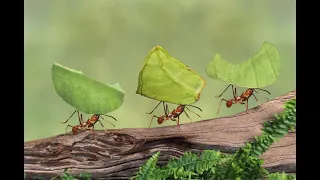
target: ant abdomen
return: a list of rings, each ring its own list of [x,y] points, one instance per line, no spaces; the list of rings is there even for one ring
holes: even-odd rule
[[[230,100],[226,102],[226,105],[228,108],[232,106],[233,102],[234,101]]]
[[[162,124],[164,120],[164,118],[163,117],[159,117],[157,120],[158,124]]]
[[[76,126],[75,125],[72,129],[72,131],[74,135],[77,134],[78,130],[78,127]]]

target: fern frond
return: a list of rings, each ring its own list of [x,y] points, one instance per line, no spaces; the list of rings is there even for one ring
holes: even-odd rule
[[[230,173],[231,171],[232,178],[238,178],[236,177],[245,178],[259,178],[264,176],[268,172],[262,168],[263,161],[258,158],[261,154],[268,150],[271,144],[283,137],[290,129],[294,129],[296,122],[296,103],[295,99],[287,101],[284,105],[285,109],[283,113],[279,115],[275,115],[276,120],[267,122],[264,125],[263,132],[261,136],[255,137],[255,142],[248,143],[243,147],[238,150],[234,155],[233,164],[229,168]],[[255,174],[255,177],[250,176]]]
[[[204,151],[203,151],[197,163],[195,168],[197,173],[201,174],[205,171],[209,170],[210,169],[218,163],[221,159],[221,155],[219,151],[206,150]]]
[[[251,156],[247,154],[243,153],[243,154],[236,156],[237,154],[234,155],[232,160],[228,167],[227,168],[227,172],[226,179],[234,179],[238,178],[243,179],[257,179],[263,177],[268,174],[268,171],[266,170],[262,167],[263,161],[263,160],[258,158],[258,157]]]
[[[206,150],[204,151],[203,151],[199,157],[197,155],[190,152],[185,152],[179,159],[173,158],[170,160],[166,166],[159,169],[155,170],[154,177],[156,179],[163,179],[172,178],[176,179],[181,178],[200,178],[203,173],[209,170],[214,166],[217,165],[223,156],[218,151]]]
[[[156,165],[160,152],[158,152],[155,154],[150,158],[147,161],[140,169],[135,177],[134,177],[131,179],[138,180],[148,180],[153,179],[153,173],[156,168]]]
[[[268,175],[267,178],[267,180],[296,180],[296,179],[295,175],[290,175],[286,174],[283,172],[280,174],[278,171],[277,173],[273,173]]]
[[[289,132],[289,131],[294,129],[296,124],[296,99],[292,99],[288,101],[284,104],[285,109],[283,113],[279,115],[275,115],[276,119],[277,120],[266,122],[264,123],[264,127],[261,132],[263,132],[261,136],[255,137],[256,142],[251,142],[249,148],[248,144],[244,147],[242,147],[242,151],[241,152],[245,152],[253,156],[258,157],[263,153],[268,150],[271,145],[276,141],[277,141]],[[240,153],[240,151],[239,152],[236,153]]]

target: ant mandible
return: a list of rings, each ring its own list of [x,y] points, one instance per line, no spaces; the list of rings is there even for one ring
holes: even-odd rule
[[[192,120],[185,110],[185,108],[191,112],[195,114],[201,118],[202,117],[198,114],[190,110],[187,106],[190,106],[199,109],[201,112],[202,110],[198,107],[190,105],[180,105],[170,113],[169,112],[168,105],[163,103],[165,102],[164,101],[160,101],[156,107],[149,113],[146,114],[152,114],[153,112],[160,104],[161,103],[163,104],[165,115],[161,116],[156,116],[154,114],[152,118],[151,117],[149,128],[151,127],[152,120],[156,117],[157,119],[158,124],[162,124],[165,120],[169,120],[176,121],[177,125],[177,129],[180,130],[181,130],[179,122],[179,118],[182,113],[184,112],[186,115],[191,121],[192,123]]]
[[[254,97],[257,102],[258,102],[259,106],[261,105],[254,93],[255,91],[258,95],[259,93],[254,89],[258,89],[266,92],[271,95],[272,94],[268,91],[263,89],[257,88],[249,88],[243,93],[239,96],[238,96],[236,88],[231,84],[229,84],[225,90],[218,96],[215,97],[221,97],[226,90],[231,86],[232,87],[233,95],[233,99],[228,100],[224,99],[221,99],[218,110],[217,114],[218,116],[218,112],[219,113],[222,101],[226,101],[226,107],[230,107],[234,104],[240,103],[238,104],[244,104],[246,107],[246,111],[248,114],[248,99],[252,96]]]
[[[93,116],[85,122],[83,121],[82,114],[80,114],[78,110],[75,110],[71,115],[65,122],[60,122],[64,124],[68,122],[69,120],[75,113],[76,111],[78,114],[79,124],[75,126],[72,126],[68,124],[66,128],[65,135],[69,126],[70,127],[71,127],[74,135],[78,133],[79,130],[92,130],[92,134],[94,137],[94,126],[96,122],[99,122],[104,129],[106,133],[107,131],[106,129],[99,119],[102,118],[104,121],[104,119],[101,115],[95,114],[91,115]],[[115,118],[109,115],[103,115],[105,116],[113,118],[116,122],[117,120]],[[106,121],[110,124],[115,127],[115,125],[108,121]]]

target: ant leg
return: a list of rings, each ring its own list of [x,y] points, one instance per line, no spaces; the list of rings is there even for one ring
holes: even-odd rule
[[[186,115],[191,121],[192,123],[192,120],[189,116],[186,111],[183,111]],[[190,111],[190,110],[189,109],[189,111]]]
[[[192,111],[187,107],[185,107],[186,109],[195,114],[201,118],[201,116],[193,111]],[[184,112],[186,113],[185,110]]]
[[[248,100],[246,100],[244,104],[245,104],[247,114],[248,112],[249,114],[248,107]]]
[[[99,120],[98,120],[101,125],[104,129],[106,133],[108,133],[106,129],[103,125],[101,121]],[[114,127],[115,127],[115,125],[107,120],[106,121]],[[110,117],[116,120],[114,117],[108,115],[104,115]],[[101,115],[100,117],[104,120],[104,119]],[[113,133],[110,134],[113,135]]]
[[[236,99],[238,97],[237,90],[235,87],[233,93],[234,99]]]
[[[93,124],[91,131],[92,129],[92,135],[96,141],[97,141],[97,140],[94,134],[94,126]]]
[[[104,129],[105,131],[106,132],[107,132],[106,128],[104,126],[99,119],[98,121]]]
[[[176,118],[178,118],[177,125],[178,130],[180,131],[181,129],[179,121],[179,116]]]
[[[259,106],[261,106],[261,105],[256,96],[254,95],[256,94],[252,94],[256,101],[258,102]]]
[[[181,130],[179,123],[179,115],[178,117],[178,123],[176,119],[171,119],[172,121],[176,121],[177,123],[177,128],[180,132]],[[187,140],[188,137],[183,134],[183,131],[182,134]]]
[[[154,117],[158,118],[160,118],[154,115],[153,116],[150,121],[149,128],[151,127],[151,124]]]
[[[163,107],[164,105],[164,101],[160,101],[156,107],[149,113],[145,113],[148,114],[152,114],[156,108],[161,104],[159,103],[163,103]]]
[[[177,129],[180,130],[181,130],[179,122],[179,115],[178,118],[178,122],[177,119],[171,119],[171,121],[175,121],[177,124]]]
[[[114,127],[117,127],[115,125],[107,120],[105,121],[110,124]]]
[[[220,110],[221,105],[222,101],[227,101],[225,102],[229,101],[225,99],[221,99],[218,109],[216,116],[217,116]]]
[[[73,128],[75,126],[67,125],[65,132],[65,136],[68,128],[69,127]]]
[[[78,111],[79,114],[79,111],[77,110],[75,110],[71,115],[65,122],[60,122],[64,124],[68,122],[69,120],[75,113],[76,112]]]
[[[250,115],[253,120],[254,120],[254,119],[251,114],[248,110],[248,99],[247,99],[244,104],[245,104],[246,108],[246,112]]]
[[[167,104],[166,103],[165,110],[165,116],[168,116],[169,114],[169,109]]]
[[[250,114],[249,113],[248,108],[248,98],[246,101],[242,102],[240,102],[240,104],[244,104],[246,108],[246,113]]]
[[[226,90],[230,87],[230,85],[233,87],[232,83],[231,85],[230,83],[226,88],[219,96],[214,96],[217,97],[221,97]]]
[[[78,113],[79,124],[82,124],[83,121],[83,117],[81,113],[79,116],[79,110]]]

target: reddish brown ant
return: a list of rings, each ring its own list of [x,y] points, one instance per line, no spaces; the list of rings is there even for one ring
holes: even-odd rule
[[[146,114],[152,114],[153,112],[160,104],[161,103],[163,104],[165,115],[161,116],[156,116],[154,114],[152,118],[151,117],[149,128],[151,127],[152,120],[156,117],[157,119],[158,124],[162,124],[165,120],[169,120],[176,121],[178,130],[181,130],[179,122],[179,118],[182,113],[184,112],[188,118],[192,121],[192,120],[185,110],[185,108],[191,112],[195,114],[201,118],[202,117],[198,114],[190,110],[187,106],[190,106],[199,109],[201,112],[202,110],[198,107],[190,105],[180,105],[170,113],[169,112],[168,106],[166,103],[165,105],[163,101],[160,101],[158,105],[149,113]]]
[[[104,120],[102,116],[102,115],[95,114],[89,119],[85,122],[83,121],[82,114],[80,114],[78,110],[75,110],[71,115],[65,122],[60,122],[64,124],[68,122],[69,120],[75,113],[76,112],[78,113],[79,125],[74,126],[68,125],[67,124],[65,134],[68,128],[68,127],[72,127],[72,131],[74,135],[78,133],[79,130],[92,130],[92,134],[94,137],[94,126],[96,122],[99,122],[104,129],[106,133],[107,131],[99,119],[100,118],[102,118]],[[117,120],[115,118],[109,115],[103,115],[105,116],[113,118],[116,122]],[[115,125],[108,121],[107,122],[115,127]]]
[[[258,89],[266,92],[271,95],[272,94],[268,91],[263,89],[257,88],[249,88],[243,93],[239,96],[238,96],[236,88],[231,84],[229,84],[225,90],[218,96],[215,97],[221,97],[224,92],[231,86],[232,87],[233,95],[233,99],[228,100],[224,99],[221,99],[218,110],[217,115],[218,115],[222,101],[226,101],[226,105],[228,108],[235,104],[239,103],[240,104],[244,104],[246,107],[246,111],[248,114],[248,101],[251,96],[253,96],[260,106],[260,103],[254,93],[255,91],[258,95],[259,93],[254,89]]]

